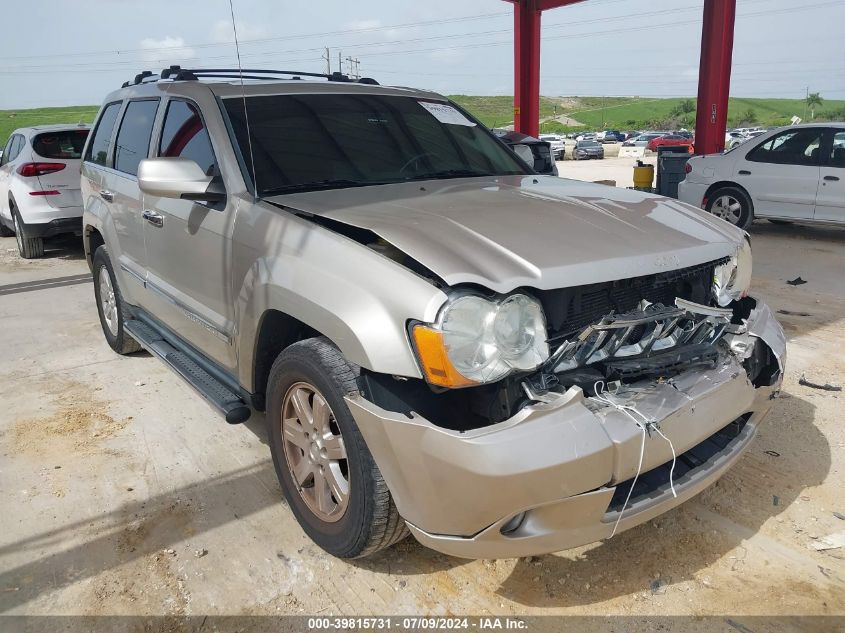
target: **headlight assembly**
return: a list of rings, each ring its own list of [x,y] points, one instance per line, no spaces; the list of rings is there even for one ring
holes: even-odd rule
[[[544,314],[540,305],[535,299],[522,294],[514,294],[499,300],[492,300],[476,295],[466,295],[455,298],[442,309],[437,323],[433,325],[416,324],[412,332],[416,350],[425,376],[429,383],[446,387],[461,387],[493,382],[515,371],[528,371],[534,369],[547,359],[549,355]]]
[[[734,256],[726,263],[717,267],[714,272],[713,293],[719,306],[725,307],[735,300],[739,300],[747,295],[750,287],[752,272],[752,255],[750,243],[746,237]]]

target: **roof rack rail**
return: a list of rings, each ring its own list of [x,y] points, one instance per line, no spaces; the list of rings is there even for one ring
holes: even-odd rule
[[[148,83],[145,80],[157,81],[157,79],[151,79],[149,78],[159,77],[150,71],[145,70],[135,76],[133,80],[127,81],[123,83],[121,87],[125,88],[131,85],[138,85],[142,83]]]
[[[375,79],[365,77],[355,80],[340,72],[334,72],[330,74],[266,69],[211,68],[203,68],[189,69],[176,65],[172,65],[168,68],[163,69],[159,75],[160,79],[185,80],[197,80],[201,78],[238,78],[262,80],[272,80],[282,76],[290,77],[294,79],[300,79],[304,77],[315,77],[337,82],[354,82],[373,85],[379,85]]]

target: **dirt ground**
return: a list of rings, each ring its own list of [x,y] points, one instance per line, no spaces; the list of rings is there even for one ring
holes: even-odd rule
[[[754,292],[779,312],[789,338],[788,369],[783,391],[753,447],[717,485],[672,512],[605,542],[538,558],[470,561],[443,556],[408,540],[374,558],[346,563],[327,556],[305,537],[281,497],[265,441],[264,420],[257,416],[244,425],[229,426],[158,361],[144,354],[116,357],[103,340],[78,242],[67,239],[40,261],[19,260],[11,237],[0,239],[0,571],[0,614],[359,614],[587,614],[723,616],[845,614],[845,549],[814,550],[825,536],[845,531],[845,427],[842,423],[845,395],[798,385],[802,374],[814,382],[845,384],[845,229],[757,224],[751,230],[755,256]],[[578,175],[588,180],[608,177],[596,161]],[[561,175],[584,169],[580,163],[566,163]],[[808,283],[796,286],[785,283],[800,276]]]

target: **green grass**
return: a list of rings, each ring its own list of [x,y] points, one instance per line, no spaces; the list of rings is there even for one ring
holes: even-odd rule
[[[451,99],[466,109],[479,119],[485,125],[489,127],[501,127],[509,124],[514,120],[513,107],[513,96],[485,96],[463,95],[449,95]],[[557,100],[546,97],[540,97],[540,117],[552,116]],[[558,115],[562,108],[558,107]]]
[[[0,140],[4,148],[8,138],[15,129],[40,125],[65,123],[76,124],[80,121],[91,124],[100,106],[72,106],[70,107],[44,108],[17,110],[0,110]]]
[[[672,111],[686,98],[583,97],[551,98],[541,97],[541,118],[551,116],[556,103],[558,114],[565,114],[591,129],[612,128],[623,130],[666,126],[673,127],[683,124],[690,128],[694,126],[694,113],[683,120],[673,120]],[[770,126],[787,124],[793,115],[805,116],[804,100],[799,99],[732,98],[729,102],[728,118],[730,127],[740,124]],[[507,125],[513,121],[512,98],[508,96],[496,97],[454,95],[450,97],[471,112],[487,125],[494,126]],[[845,109],[845,101],[825,100],[824,104],[816,110],[816,120],[842,119]],[[563,125],[551,123],[542,125],[544,130],[565,129]],[[741,120],[749,110],[753,110],[756,120],[752,122]]]

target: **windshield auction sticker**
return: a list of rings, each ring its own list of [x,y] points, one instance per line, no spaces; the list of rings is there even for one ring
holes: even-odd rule
[[[468,119],[459,111],[450,105],[441,103],[418,101],[418,103],[432,114],[436,119],[442,123],[447,124],[469,126],[475,126],[476,124]]]

